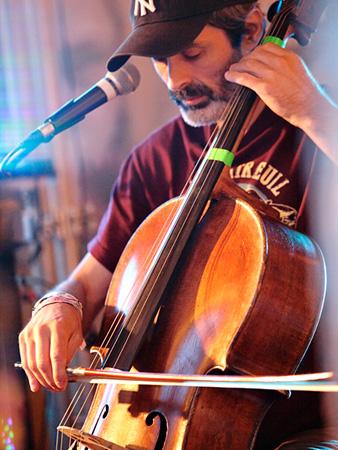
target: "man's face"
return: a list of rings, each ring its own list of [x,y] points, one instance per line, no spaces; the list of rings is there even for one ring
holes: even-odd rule
[[[157,73],[167,86],[170,98],[179,106],[182,117],[190,125],[197,126],[215,123],[221,116],[236,85],[228,82],[224,79],[224,74],[230,65],[240,59],[241,55],[240,51],[233,48],[229,39],[223,30],[207,25],[191,45],[179,53],[171,57],[160,59],[153,59],[153,63]]]

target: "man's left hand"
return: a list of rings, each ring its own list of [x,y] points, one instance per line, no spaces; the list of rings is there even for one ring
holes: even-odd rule
[[[229,81],[234,82],[252,89],[272,111],[292,124],[301,128],[306,129],[319,113],[318,106],[321,102],[325,101],[322,89],[310,72],[303,60],[295,53],[272,43],[267,43],[258,47],[235,64],[231,65],[224,77]]]

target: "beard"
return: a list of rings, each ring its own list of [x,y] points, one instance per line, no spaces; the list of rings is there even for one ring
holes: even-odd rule
[[[179,108],[183,119],[187,124],[195,127],[213,124],[217,122],[221,117],[235,90],[238,85],[225,80],[224,74],[232,64],[238,61],[241,57],[241,53],[237,50],[235,50],[229,63],[226,68],[216,73],[215,78],[217,82],[216,88],[212,88],[202,83],[193,82],[180,90],[175,91],[169,90],[169,98],[174,101]],[[195,105],[187,105],[185,101],[196,97],[205,97],[205,100]]]

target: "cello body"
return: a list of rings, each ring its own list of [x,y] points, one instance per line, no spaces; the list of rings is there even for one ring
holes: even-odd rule
[[[243,199],[221,194],[209,203],[193,232],[166,289],[158,312],[133,363],[133,370],[162,373],[199,374],[218,372],[252,375],[278,375],[295,373],[311,341],[320,317],[325,290],[325,269],[320,249],[308,237],[281,224],[272,218],[259,212]],[[99,385],[82,430],[113,444],[109,448],[187,450],[217,449],[242,450],[253,448],[256,434],[263,417],[275,399],[286,394],[249,390],[143,386],[105,386]],[[112,279],[105,305],[106,317],[111,318],[113,309],[120,306],[126,315],[135,306],[133,292],[137,290],[149,265],[148,254],[167,219],[183,199],[179,198],[167,202],[152,213],[136,231],[121,257]],[[87,449],[89,445],[80,445],[80,449]]]

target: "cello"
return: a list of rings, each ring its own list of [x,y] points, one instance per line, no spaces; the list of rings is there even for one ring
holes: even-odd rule
[[[213,137],[208,152],[185,194],[163,205],[146,219],[133,236],[121,257],[110,286],[106,301],[102,343],[98,351],[100,366],[128,370],[132,368],[162,373],[211,373],[216,371],[249,375],[291,373],[295,372],[310,342],[319,319],[325,287],[324,263],[319,249],[310,239],[284,226],[274,219],[262,205],[258,205],[229,183],[224,170],[233,158],[231,150],[235,149],[248,113],[255,101],[254,93],[244,88],[239,88],[222,120],[222,124]],[[241,449],[252,448],[262,418],[278,394],[181,388],[148,386],[140,388],[99,386],[84,424],[79,434],[72,428],[77,441],[70,445],[77,448],[182,449],[199,449],[207,442],[208,448]],[[294,2],[287,2],[287,6],[277,15],[269,32],[275,42],[283,39],[295,9]],[[113,307],[122,304],[117,314]],[[126,280],[131,289],[126,292]],[[89,441],[87,435],[97,437]]]

